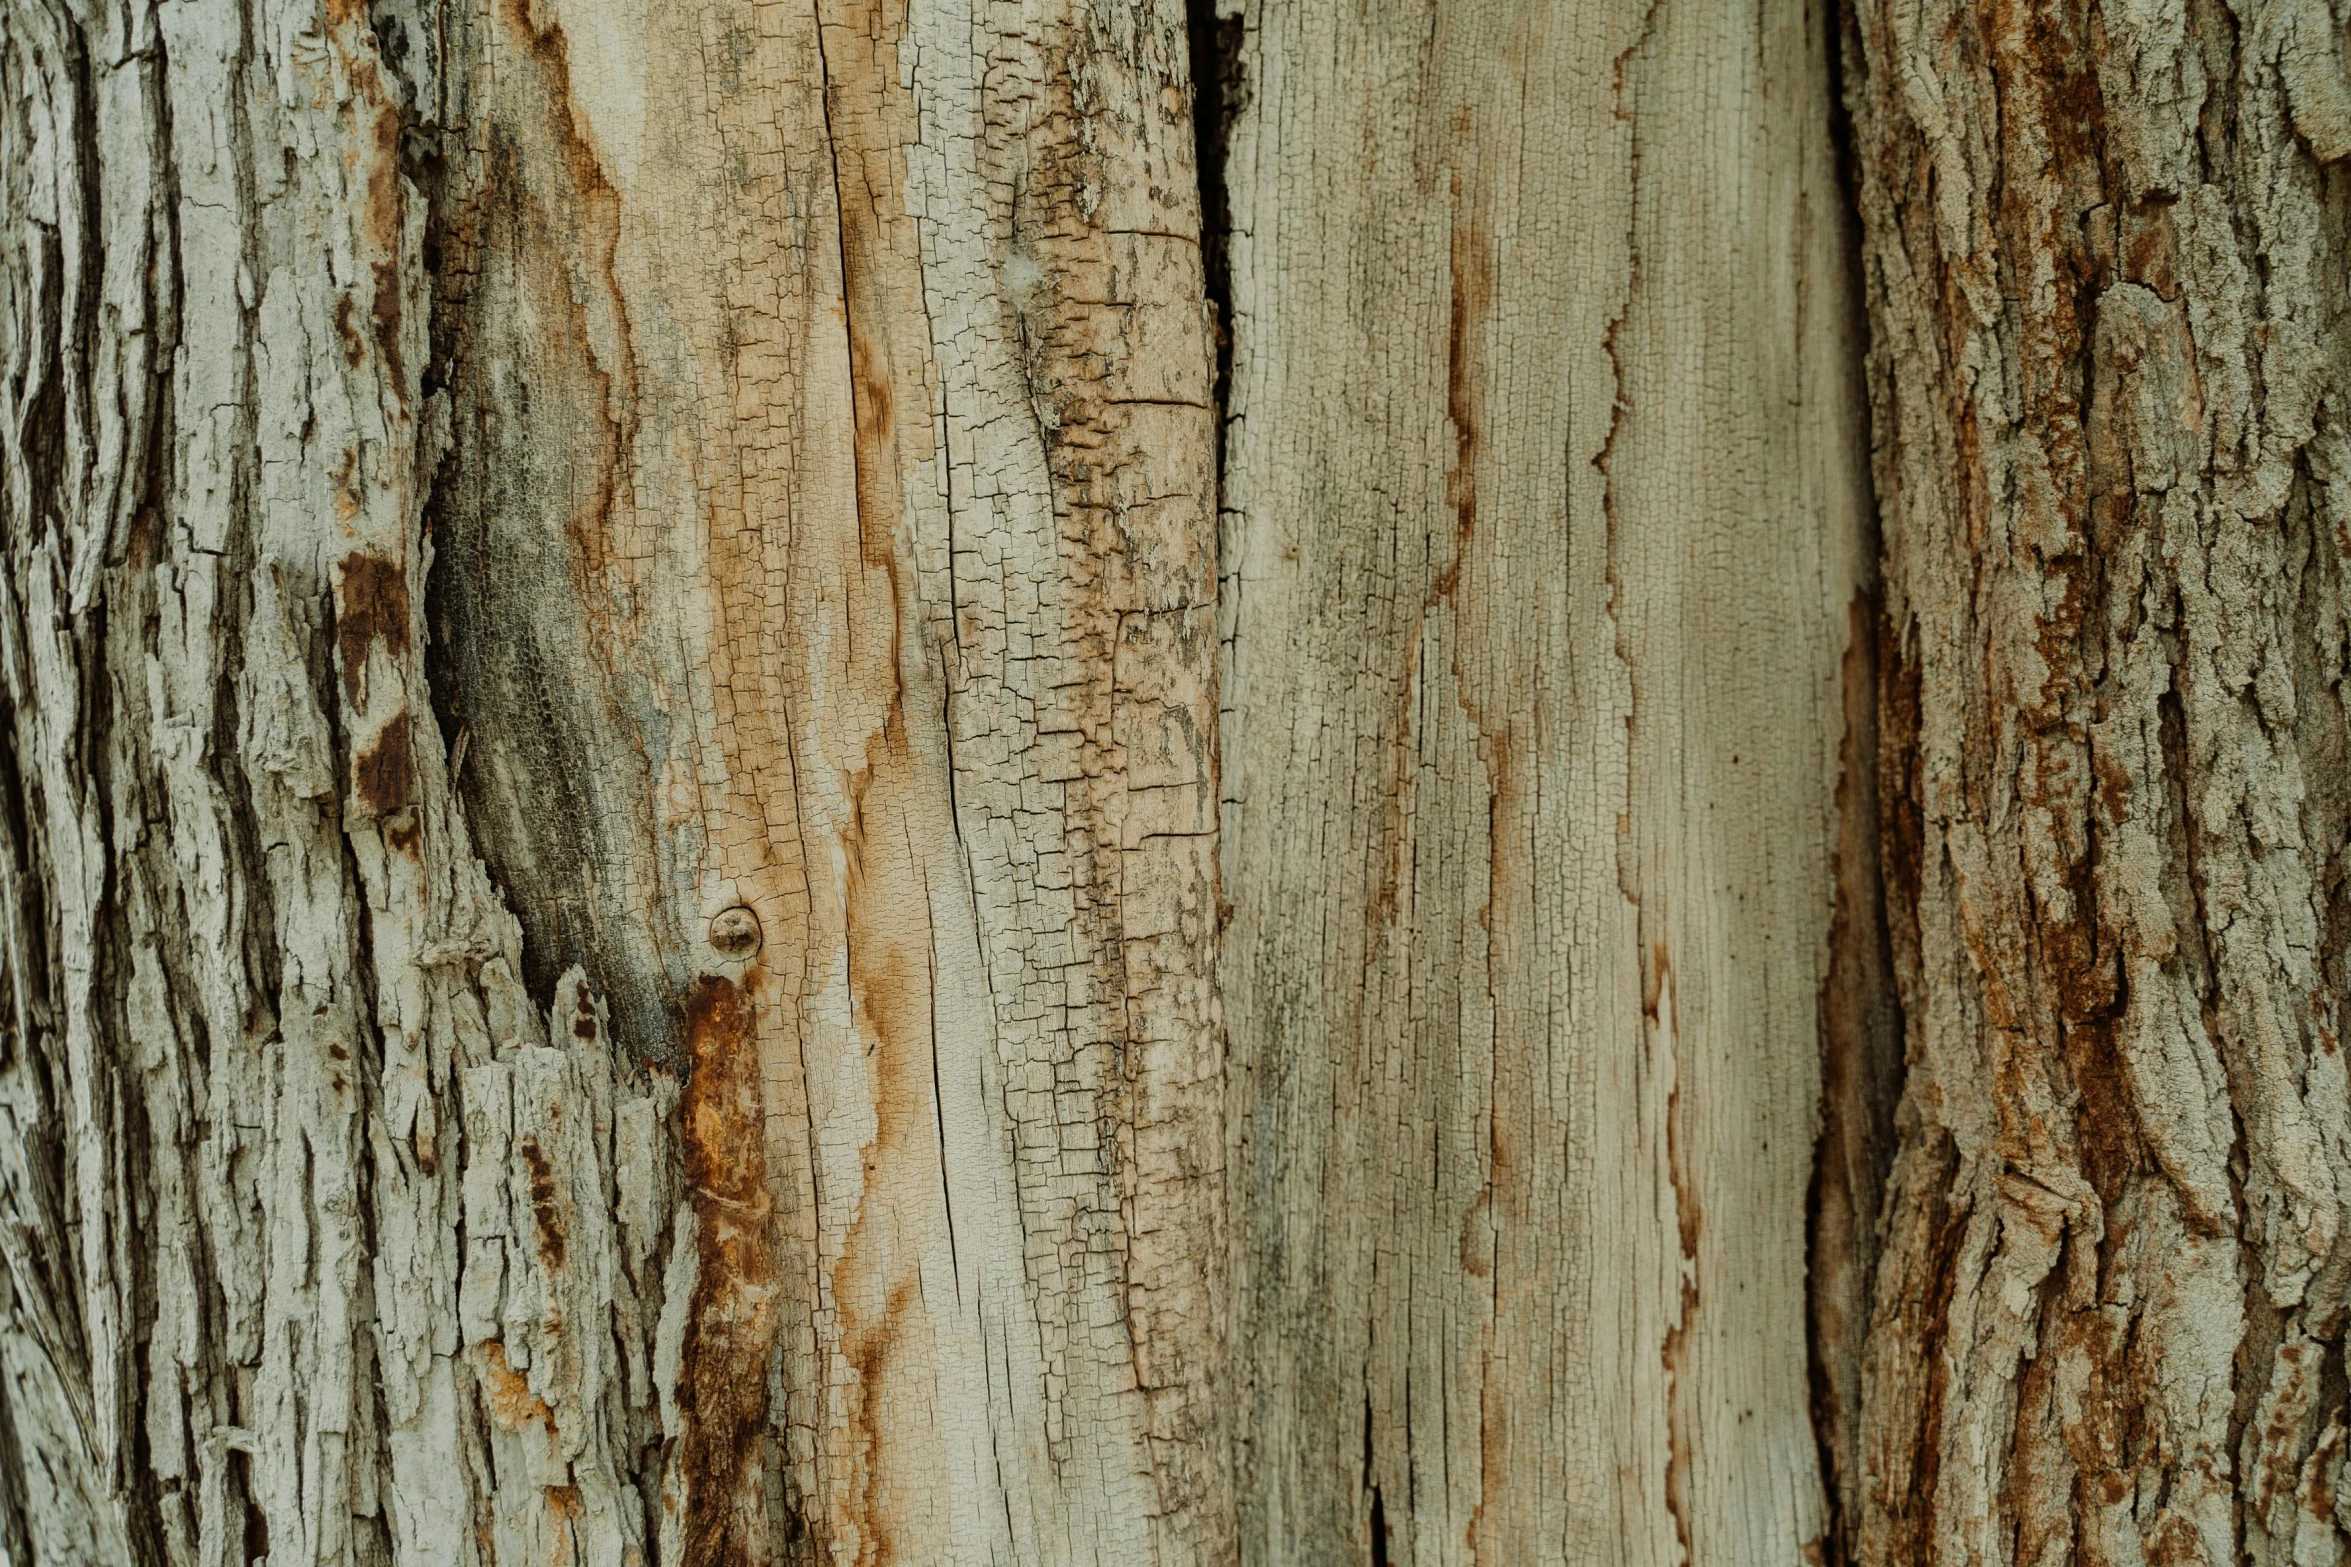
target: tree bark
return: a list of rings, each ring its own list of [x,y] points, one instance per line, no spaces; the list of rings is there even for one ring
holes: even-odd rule
[[[1867,713],[1867,661],[1845,658],[1871,556],[1856,328],[1832,150],[1829,13],[1806,5],[1337,5],[1248,4],[1229,162],[1233,354],[1224,500],[1226,1012],[1232,1043],[1242,1556],[1251,1562],[1797,1562],[1825,1531],[1807,1359],[1806,1224],[1839,836],[1837,787],[1848,675]]]
[[[1873,338],[1871,380],[1893,664],[1886,683],[1887,894],[1908,1031],[1909,1072],[1859,1418],[1854,1560],[1877,1563],[2339,1563],[2347,1546],[2335,1514],[2347,1441],[2341,1336],[2351,1277],[2351,1097],[2340,1040],[2346,968],[2345,561],[2351,547],[2344,256],[2351,105],[2339,26],[2319,4],[1865,3],[1856,7],[1850,81]]]
[[[1856,0],[1842,19],[1848,185],[1826,1],[1331,4],[1326,0],[815,0],[801,8],[535,0],[6,0],[0,7],[0,1549],[11,1563],[1869,1563],[2343,1563],[2351,1257],[2346,590],[2351,587],[2351,61],[2319,0]]]
[[[6,1025],[0,1036],[0,1457],[9,1558],[42,1562],[1210,1561],[1229,1553],[1226,1447],[1213,1381],[1224,1342],[1221,1087],[1214,995],[1214,415],[1180,9],[1071,3],[1015,13],[828,1],[806,9],[284,0],[100,7],[14,0],[0,13],[0,406]]]

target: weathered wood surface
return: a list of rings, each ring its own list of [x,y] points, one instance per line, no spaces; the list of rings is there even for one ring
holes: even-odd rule
[[[12,0],[0,15],[0,669],[6,781],[0,911],[0,1460],[11,1557],[46,1562],[1189,1562],[1230,1551],[1220,1409],[1223,1134],[1215,1004],[1213,422],[1181,10],[1167,5],[591,5],[540,0],[126,4]]]
[[[1857,132],[1889,619],[1899,660],[1886,679],[1888,894],[1907,1021],[1910,1072],[1858,1433],[1857,1560],[1875,1563],[2324,1563],[2345,1559],[2343,1329],[2351,1285],[2351,1092],[2341,1044],[2346,981],[2346,551],[2351,549],[2351,301],[2344,268],[2351,101],[2340,23],[2321,3],[1869,1],[1858,6],[1849,93]]]
[[[1808,1408],[1805,1198],[1814,1144],[1849,629],[1870,556],[1855,311],[1846,279],[1823,8],[1797,4],[1254,4],[1226,7],[1242,26],[1229,161],[1233,349],[1224,507],[1226,1010],[1233,1052],[1242,1559],[1254,1562],[1797,1562],[1822,1538],[1822,1490]]]

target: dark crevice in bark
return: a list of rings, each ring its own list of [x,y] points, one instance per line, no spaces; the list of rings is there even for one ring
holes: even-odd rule
[[[121,1485],[127,1540],[138,1567],[161,1567],[170,1559],[165,1547],[164,1508],[167,1501],[184,1508],[189,1498],[177,1480],[168,1488],[155,1483],[147,1396],[153,1374],[152,1347],[159,1306],[153,1165],[154,1135],[143,1094],[134,1087],[117,1090],[120,1117],[116,1135],[126,1167],[117,1186],[124,1211],[116,1216],[133,1238],[119,1249],[128,1277],[124,1282],[130,1341],[126,1350],[131,1369],[123,1395],[123,1428],[128,1434]],[[128,989],[128,975],[114,992],[118,996]],[[122,1039],[131,1039],[126,1018]]]
[[[469,846],[522,931],[520,980],[541,1010],[556,1006],[566,971],[578,965],[612,1025],[598,1031],[624,1093],[686,1066],[682,939],[644,888],[626,885],[615,832],[657,832],[648,771],[630,775],[613,758],[642,752],[641,738],[617,724],[613,611],[601,574],[633,429],[613,416],[610,371],[596,361],[570,266],[585,243],[591,273],[609,284],[612,192],[573,129],[565,46],[501,7],[435,18],[432,0],[377,0],[371,14],[381,48],[405,87],[402,172],[425,200],[419,261],[427,290],[428,350],[419,372],[420,426],[447,431],[418,445],[423,544],[429,552],[421,609],[426,695]],[[634,1497],[644,1540],[656,1541],[678,1497],[663,1488],[673,1446],[633,1407],[613,1433],[622,1506]],[[664,1220],[634,1286],[658,1311],[677,1220]],[[485,1439],[466,1453],[478,1505],[520,1477],[498,1473],[496,1445]],[[550,134],[569,159],[534,163],[532,131]],[[495,1417],[477,1402],[462,1416],[482,1431]],[[682,1128],[675,1108],[662,1134],[674,1150]],[[455,1223],[458,1254],[473,1244],[462,1214]],[[518,1157],[543,1165],[541,1150],[525,1140]]]
[[[78,182],[79,253],[80,257],[79,296],[70,310],[59,316],[58,359],[54,381],[63,398],[73,398],[83,406],[75,410],[86,424],[93,421],[87,377],[99,362],[98,345],[103,300],[104,267],[93,263],[104,251],[96,215],[104,210],[93,77],[87,44],[78,25],[63,29],[66,72],[73,84],[73,173]],[[69,580],[77,563],[77,546],[88,542],[61,535],[59,554]],[[87,767],[89,750],[98,743],[97,735],[84,733],[77,738],[84,749],[78,759]],[[62,513],[71,490],[60,489],[56,504]],[[66,430],[59,425],[57,452],[65,451]],[[73,339],[67,343],[63,327],[73,328]],[[83,374],[74,377],[67,367],[79,367]]]
[[[13,893],[16,906],[0,914],[7,927],[0,955],[0,1071],[23,1059],[49,1102],[40,1037],[49,1027],[44,985],[51,970],[46,958],[48,920],[40,893],[47,875],[38,858],[39,840],[32,830],[30,802],[16,744],[20,720],[8,683],[0,685],[0,868],[0,884]],[[8,1393],[8,1378],[0,1375],[0,1550],[10,1562],[31,1562],[25,1453]],[[18,528],[30,534],[32,518],[11,518],[0,493],[0,547],[10,559],[24,559],[27,541],[9,537]],[[36,1126],[28,1131],[22,1155],[30,1171],[38,1172],[45,1142]],[[18,1308],[13,1298],[22,1281],[0,1280],[0,1320],[12,1320]],[[0,611],[12,621],[22,621],[14,584],[0,584]],[[53,293],[32,319],[56,321]],[[55,282],[56,270],[43,268],[44,281]],[[28,441],[27,458],[38,448]]]
[[[253,525],[260,475],[260,443],[251,354],[259,329],[259,295],[239,301],[238,342],[245,347],[240,404],[233,414],[234,450],[228,525],[223,541],[222,580],[238,586],[220,597],[217,641],[221,656],[211,766],[223,800],[254,801],[268,781],[246,774],[241,728],[262,715],[246,712],[248,631],[256,612],[256,579],[262,568]],[[279,1026],[274,1003],[285,962],[278,936],[281,924],[258,817],[250,808],[224,812],[225,832],[233,847],[244,912],[239,924],[248,1011],[241,1021],[249,1039],[264,1039]],[[266,276],[257,224],[251,221],[258,187],[249,105],[240,97],[224,115],[240,212],[241,261],[250,276]],[[251,5],[240,0],[236,57],[242,67],[253,59],[255,48]],[[217,1273],[208,1271],[207,1309],[225,1321],[226,1304]]]
[[[109,1413],[118,1434],[112,1472],[98,1477],[113,1488],[129,1560],[139,1567],[159,1567],[165,1560],[161,1493],[154,1483],[146,1399],[157,1310],[153,1138],[137,1067],[142,1051],[130,1015],[135,953],[149,945],[157,901],[141,860],[150,842],[171,835],[170,807],[154,783],[153,720],[146,692],[118,674],[156,661],[157,608],[149,570],[158,552],[175,442],[171,379],[177,332],[177,193],[161,37],[150,51],[117,68],[137,76],[141,131],[151,141],[157,179],[148,214],[160,230],[126,244],[144,263],[146,329],[152,334],[135,372],[149,383],[144,421],[126,417],[122,500],[89,546],[101,551],[91,605],[72,620],[73,652],[81,664],[76,732],[86,800],[98,802],[100,880],[90,933],[91,1130],[110,1144],[104,1212],[81,1211],[80,1224],[103,1227],[105,1256],[99,1290],[115,1297],[114,1341],[88,1341],[87,1375],[96,1387],[101,1359],[111,1361],[116,1384]],[[98,116],[85,96],[75,123],[88,148],[82,168],[87,215],[105,211]],[[109,271],[111,234],[100,233],[85,264],[87,279]],[[95,368],[99,310],[86,317],[82,365]],[[125,416],[137,406],[124,387]],[[172,962],[160,952],[167,986]]]
[[[133,1373],[126,1424],[131,1436],[128,1525],[133,1556],[159,1565],[168,1559],[166,1537],[193,1538],[198,1528],[193,1494],[184,1477],[163,1485],[138,1483],[154,1473],[147,1394],[154,1385],[153,1342],[161,1309],[154,1163],[155,1135],[145,1091],[135,1079],[120,1092],[122,1156],[128,1167],[120,1186],[137,1241],[126,1248]],[[140,66],[159,155],[155,204],[162,255],[149,272],[155,340],[149,365],[154,399],[129,559],[139,599],[154,594],[153,578],[140,568],[166,548],[175,454],[181,445],[174,369],[184,312],[180,172],[175,158],[168,40],[160,35]],[[208,1064],[211,1054],[199,1006],[188,1004],[197,988],[173,944],[160,943],[157,952],[174,1036],[189,1043],[191,1056]],[[121,953],[134,952],[139,929],[156,923],[158,901],[177,902],[171,877],[154,876],[134,905],[128,885],[111,902],[110,915],[121,924]],[[137,659],[159,659],[159,610],[147,602],[135,633]],[[149,753],[153,734],[143,723],[127,748],[148,781],[160,770]],[[126,1044],[137,1038],[125,1003],[131,967],[126,960],[122,982],[109,996]],[[166,840],[174,835],[171,800],[158,788],[145,813]],[[135,860],[117,872],[125,883],[148,879]],[[143,857],[157,839],[149,835],[132,853]],[[181,1377],[182,1368],[168,1365],[163,1375]],[[138,1059],[135,1045],[122,1053],[126,1061]]]
[[[1903,782],[1886,773],[1911,727],[1884,705],[1902,691],[1900,633],[1888,620],[1877,558],[1879,520],[1873,499],[1869,523],[1870,571],[1853,604],[1844,672],[1846,726],[1836,798],[1838,821],[1829,963],[1821,994],[1821,1112],[1806,1210],[1807,1362],[1825,1509],[1819,1555],[1826,1567],[1847,1567],[1856,1561],[1859,1490],[1866,1478],[1858,1441],[1862,1355],[1873,1305],[1881,1210],[1897,1141],[1894,1122],[1904,1078],[1904,1018],[1896,978],[1888,893],[1888,860],[1902,860],[1880,804],[1900,805]],[[1847,72],[1859,69],[1860,45],[1852,8],[1839,0],[1823,0],[1812,8],[1825,69],[1840,259],[1838,300],[1847,320],[1865,480],[1874,443],[1870,430],[1858,155],[1847,95]]]
[[[0,1375],[0,1555],[12,1563],[33,1561],[27,1521],[28,1500],[25,1483],[25,1458],[8,1395],[8,1378]]]
[[[251,1477],[251,1458],[244,1449],[229,1449],[226,1454],[228,1463],[228,1487],[232,1506],[241,1503],[241,1539],[242,1560],[247,1564],[268,1560],[270,1539],[266,1515],[258,1503]]]
[[[1894,986],[1878,808],[1878,667],[1887,639],[1874,583],[1855,602],[1845,668],[1847,731],[1837,798],[1839,829],[1828,967],[1820,1000],[1822,1064],[1820,1125],[1807,1201],[1808,1358],[1813,1422],[1827,1507],[1822,1548],[1827,1562],[1839,1567],[1854,1561],[1849,1492],[1863,1481],[1856,1437],[1862,1347],[1868,1331],[1878,1246],[1879,1213],[1895,1147],[1894,1115],[1902,1084],[1902,1011]]]
[[[7,1027],[0,1035],[0,1070],[23,1053],[39,1088],[43,1111],[55,1103],[44,1042],[55,1029],[56,999],[50,989],[59,970],[48,889],[51,878],[33,790],[51,787],[20,759],[17,739],[27,729],[18,694],[26,688],[23,655],[27,584],[13,572],[0,573],[0,612],[8,620],[11,666],[0,673],[0,856],[14,905],[5,912],[7,942],[0,949],[0,985],[6,985]],[[22,405],[22,425],[14,434],[36,508],[64,496],[65,404],[61,345],[51,338],[46,356],[34,345],[8,367],[38,382]],[[29,321],[54,332],[65,320],[63,236],[52,226],[26,224],[22,241],[42,257],[30,270],[39,297],[30,303]],[[9,491],[0,486],[0,550],[10,562],[32,560],[35,542],[50,528],[50,519],[9,507]],[[39,1157],[56,1151],[37,1129],[27,1133],[25,1156],[29,1168],[42,1170]],[[23,1470],[11,1464],[7,1474],[21,1486]],[[59,1190],[60,1174],[45,1189]]]
[[[1246,101],[1247,88],[1242,53],[1246,24],[1240,15],[1218,15],[1218,0],[1186,0],[1187,32],[1192,83],[1196,170],[1200,188],[1202,263],[1216,359],[1211,399],[1218,420],[1217,473],[1221,509],[1225,446],[1221,434],[1228,408],[1232,352],[1230,265],[1231,206],[1227,164],[1231,125]]]

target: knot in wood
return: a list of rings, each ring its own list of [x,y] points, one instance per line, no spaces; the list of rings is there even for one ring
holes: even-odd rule
[[[708,934],[709,945],[726,959],[737,961],[748,959],[760,949],[763,941],[763,932],[756,914],[748,906],[736,905],[722,911],[712,919]]]

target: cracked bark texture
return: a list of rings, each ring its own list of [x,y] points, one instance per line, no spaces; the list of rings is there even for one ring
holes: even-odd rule
[[[1824,1510],[1807,1360],[1806,1221],[1828,986],[1845,682],[1869,675],[1846,651],[1872,558],[1857,330],[1830,139],[1829,12],[1807,4],[1608,0],[1574,6],[1251,0],[1221,7],[1240,29],[1229,158],[1232,363],[1223,514],[1226,1009],[1232,1052],[1241,1559],[1260,1563],[1797,1562],[1823,1542]],[[1836,1024],[1863,1048],[1868,1007]]]
[[[1223,1334],[1221,1055],[1215,1010],[1214,424],[1181,9],[1165,4],[588,5],[560,0],[11,1],[0,12],[0,1546],[18,1563],[1195,1562],[1230,1551],[1228,1476],[1213,1378]]]
[[[2343,266],[2351,105],[2341,22],[2323,3],[2204,0],[1866,0],[1855,9],[1847,75],[1860,181],[1890,648],[1883,733],[1889,905],[1909,1058],[1848,1499],[1853,1560],[1875,1563],[2340,1563],[2346,1428],[2342,1333],[2351,1280],[2351,1098],[2341,1038],[2346,965],[2346,553],[2351,550],[2351,325]]]

